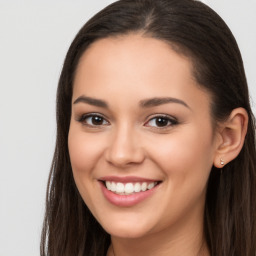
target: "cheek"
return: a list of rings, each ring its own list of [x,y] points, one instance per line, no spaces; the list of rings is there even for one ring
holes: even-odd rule
[[[95,216],[98,216],[93,210],[98,208],[94,205],[98,203],[92,198],[98,198],[97,193],[99,185],[95,176],[94,170],[98,168],[97,167],[98,163],[103,151],[102,141],[96,133],[87,135],[89,134],[84,133],[81,129],[71,125],[68,138],[68,145],[70,158],[74,179],[78,190],[81,196],[86,204]]]
[[[87,135],[83,132],[79,131],[71,126],[70,128],[68,140],[69,153],[72,167],[74,174],[78,175],[78,174],[82,175],[84,174],[89,175],[99,159],[103,149],[102,141],[96,133],[91,135]]]
[[[95,190],[95,186],[98,187],[98,183],[94,171],[99,163],[99,160],[102,153],[102,141],[97,133],[87,134],[81,130],[81,128],[71,124],[68,139],[68,145],[70,158],[72,169],[73,174],[76,185],[81,195],[88,206],[94,203],[91,200],[93,197],[91,192]]]
[[[211,129],[201,129],[195,126],[187,126],[186,128],[172,133],[153,142],[151,140],[151,156],[160,167],[171,182],[174,182],[175,187],[186,186],[189,184],[201,183],[202,187],[205,186],[213,163],[212,136]]]

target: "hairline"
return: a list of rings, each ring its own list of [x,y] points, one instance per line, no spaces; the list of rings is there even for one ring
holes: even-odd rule
[[[219,123],[223,120],[216,120],[214,113],[214,97],[211,91],[204,86],[200,83],[197,77],[198,71],[198,66],[200,63],[201,62],[195,53],[187,47],[179,43],[166,39],[156,36],[153,32],[147,31],[147,27],[135,30],[131,30],[124,32],[115,33],[111,33],[110,35],[99,37],[91,41],[81,52],[78,56],[77,62],[75,66],[72,82],[72,92],[74,85],[77,71],[80,64],[81,60],[86,52],[97,42],[101,40],[108,39],[115,39],[124,38],[130,35],[139,35],[145,38],[152,38],[163,42],[167,45],[176,53],[180,56],[186,58],[191,64],[191,77],[194,81],[196,86],[201,90],[208,94],[210,99],[209,108],[210,109],[211,123],[214,134],[219,126]],[[196,64],[197,61],[199,64]]]

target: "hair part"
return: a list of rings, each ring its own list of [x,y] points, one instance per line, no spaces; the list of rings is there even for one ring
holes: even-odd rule
[[[218,256],[229,256],[234,255],[255,256],[256,248],[256,163],[255,140],[255,120],[250,105],[248,89],[241,55],[235,39],[226,24],[216,13],[203,3],[192,0],[120,0],[108,6],[93,17],[82,27],[69,48],[60,77],[57,92],[57,135],[56,146],[47,190],[46,211],[41,244],[41,256],[93,255],[97,256],[106,254],[110,241],[110,237],[102,228],[92,215],[82,199],[76,187],[73,176],[69,157],[67,141],[71,115],[71,103],[75,73],[81,56],[92,43],[103,38],[126,35],[133,33],[138,33],[167,42],[177,53],[192,59],[194,76],[200,87],[212,95],[212,119],[216,123],[226,119],[234,108],[243,107],[247,111],[249,118],[248,130],[243,147],[238,157],[223,168],[222,175],[218,169],[213,166],[208,183],[204,221],[204,230],[207,242],[211,255]]]

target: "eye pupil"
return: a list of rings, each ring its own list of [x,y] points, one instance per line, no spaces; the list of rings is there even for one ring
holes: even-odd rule
[[[103,118],[98,116],[94,116],[93,118],[92,116],[92,124],[95,125],[101,125],[103,122]]]
[[[162,127],[168,125],[168,119],[160,117],[156,119],[156,122],[157,126]]]

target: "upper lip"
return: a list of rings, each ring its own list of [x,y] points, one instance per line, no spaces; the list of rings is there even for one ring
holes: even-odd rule
[[[151,179],[142,177],[132,176],[107,176],[99,178],[100,181],[111,181],[124,183],[133,182],[155,182],[160,180],[155,179]]]

